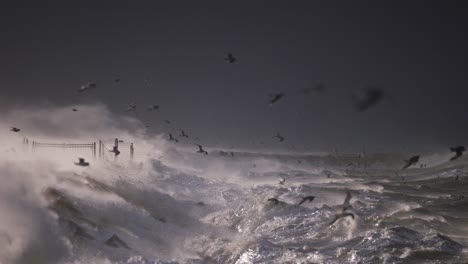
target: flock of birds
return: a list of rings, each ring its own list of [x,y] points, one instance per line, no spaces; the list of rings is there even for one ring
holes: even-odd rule
[[[378,88],[374,87],[370,87],[365,90],[363,94],[356,99],[356,109],[359,111],[364,111],[376,104],[383,99],[384,94],[382,90]],[[325,85],[321,83],[315,86],[307,87],[301,91],[305,94],[309,94],[312,92],[323,92],[325,89]],[[286,94],[281,92],[282,93],[270,94],[269,105],[272,106],[280,100],[286,96]],[[80,93],[91,90],[98,88],[96,83],[88,83],[81,86],[78,90]],[[224,60],[231,64],[237,62],[237,60],[232,53],[228,53]],[[128,106],[123,112],[134,112],[138,109],[136,103],[132,102]],[[169,141],[177,143],[180,141],[171,133],[167,133]],[[159,105],[151,105],[146,108],[147,111],[154,111],[160,109]],[[283,142],[286,138],[278,133],[273,137],[278,139],[278,142]],[[193,145],[198,146],[199,150],[195,152],[203,154],[209,154],[198,144]],[[178,136],[188,138],[189,136],[181,129],[178,130],[182,133]],[[121,78],[117,78],[113,81],[117,83],[121,81]],[[170,120],[165,120],[165,124],[171,124]],[[149,82],[149,78],[145,78],[145,82]],[[77,111],[77,109],[73,109],[73,111]]]
[[[355,98],[356,111],[365,111],[383,100],[384,96],[384,92],[380,88],[374,87],[368,87],[361,95]],[[309,94],[312,92],[323,92],[326,86],[322,83],[317,84],[319,85],[307,87],[301,91],[305,94]],[[270,94],[269,106],[272,106],[287,95],[281,92],[282,93]],[[77,91],[80,93],[96,89],[98,84],[91,82],[81,86]],[[449,149],[457,154],[449,160],[454,160],[460,157],[467,150],[462,146]],[[407,164],[402,168],[405,169],[419,162],[420,155],[411,157],[406,163]],[[128,106],[123,112],[134,112],[138,109],[136,103],[132,102]],[[228,53],[224,60],[231,64],[236,62],[237,60],[232,53]],[[160,105],[153,104],[146,107],[146,111],[156,111],[160,109]],[[193,144],[198,147],[196,153],[208,155],[208,152],[199,144]],[[175,137],[172,133],[168,133],[168,141],[178,143],[179,139]],[[180,134],[178,136],[188,139],[189,135],[182,129],[179,129]],[[274,137],[280,142],[285,141],[285,137],[278,133]],[[117,156],[121,152],[115,148],[109,152],[113,152]],[[11,127],[11,131],[19,133],[20,129],[15,127]],[[116,78],[113,82],[119,83],[122,79]],[[168,120],[163,120],[167,125],[172,123]],[[73,107],[72,111],[76,112],[79,110]],[[149,82],[149,78],[145,78],[145,82]]]
[[[350,211],[352,208],[350,201],[352,198],[351,192],[350,194],[349,190],[346,195],[345,199],[342,205],[341,211],[339,213],[335,214],[334,218],[329,224],[330,226],[337,222],[339,220],[343,218],[349,217],[354,220],[355,219],[355,215],[351,212]],[[299,206],[306,202],[312,202],[315,198],[315,196],[307,196],[302,198],[302,200],[295,206]],[[276,198],[270,198],[266,201],[273,203],[273,207],[279,204],[287,205],[287,203],[281,201]],[[282,183],[280,180],[280,184],[284,184],[284,179],[282,179]]]

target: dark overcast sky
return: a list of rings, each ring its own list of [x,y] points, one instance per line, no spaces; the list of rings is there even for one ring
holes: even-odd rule
[[[379,151],[394,149],[425,150],[468,143],[468,108],[467,41],[468,10],[461,1],[337,1],[171,1],[135,4],[130,1],[126,4],[108,3],[84,7],[44,6],[3,7],[0,11],[0,97],[4,104],[13,103],[21,105],[47,101],[56,104],[103,102],[118,114],[133,100],[140,108],[135,115],[150,125],[153,132],[168,131],[162,120],[168,119],[206,144],[221,142],[227,146],[250,147],[253,140],[262,141],[273,148],[286,148],[293,144],[300,149],[306,146],[316,150],[329,150],[334,146],[347,150],[360,150],[363,145]],[[370,85],[379,87],[385,91],[385,101],[364,112],[356,112],[352,95]],[[319,84],[325,83],[325,93],[305,96],[299,90]],[[86,82],[96,82],[99,89],[80,94],[75,91]],[[268,106],[269,94],[280,92],[287,94],[272,107]],[[152,104],[160,104],[160,112],[145,112],[142,108]],[[223,59],[229,51],[238,59],[230,65]],[[278,132],[285,136],[287,140],[280,144],[273,137]],[[122,78],[119,84],[112,82],[116,78]]]

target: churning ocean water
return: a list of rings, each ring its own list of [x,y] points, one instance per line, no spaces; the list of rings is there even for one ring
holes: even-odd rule
[[[237,151],[232,154],[213,150],[207,155],[198,154],[191,150],[177,149],[166,144],[164,148],[149,153],[138,161],[130,162],[91,161],[91,166],[86,168],[58,163],[54,159],[35,154],[18,160],[18,153],[9,153],[0,163],[1,178],[0,197],[0,263],[50,264],[55,263],[131,263],[136,264],[171,263],[230,263],[235,264],[258,263],[468,263],[468,160],[463,157],[450,163],[445,155],[432,155],[430,159],[420,161],[427,165],[422,168],[418,165],[402,170],[406,157],[398,154],[350,155],[307,155],[252,153]],[[336,215],[341,213],[347,192],[351,195],[350,208],[345,210],[354,216],[343,217],[331,224]],[[305,196],[315,196],[314,200],[297,205]],[[277,202],[267,200],[275,197]]]

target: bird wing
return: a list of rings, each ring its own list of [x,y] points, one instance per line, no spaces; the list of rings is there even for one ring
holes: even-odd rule
[[[350,206],[350,201],[352,197],[349,191],[348,191],[343,204],[343,212],[350,208],[352,208],[351,204]]]

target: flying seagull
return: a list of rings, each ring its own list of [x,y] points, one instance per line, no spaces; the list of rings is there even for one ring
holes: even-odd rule
[[[11,127],[10,130],[11,131],[16,133],[20,131],[20,129],[15,127]]]
[[[420,156],[418,155],[414,156],[413,155],[410,159],[405,161],[406,162],[408,163],[401,169],[405,169],[415,164],[419,161]]]
[[[197,144],[195,144],[199,147],[199,151],[198,149],[197,153],[201,153],[207,155],[208,155],[208,152],[204,150],[202,146]]]
[[[449,149],[453,152],[455,152],[455,156],[454,156],[449,160],[452,161],[459,158],[459,157],[463,155],[463,152],[467,151],[466,150],[464,146],[460,146],[456,147],[453,147]]]
[[[176,141],[174,142],[178,143],[178,139],[174,138],[172,134],[170,132],[169,135],[169,141]]]
[[[279,140],[279,142],[283,142],[284,141],[284,137],[282,136],[281,136],[278,132],[276,136],[273,137],[280,139]]]
[[[311,202],[316,198],[313,196],[307,196],[305,197],[297,204],[300,205],[307,201]]]
[[[335,217],[329,225],[332,225],[341,218],[347,217],[351,217],[353,220],[355,217],[356,216],[352,213],[346,212],[348,210],[352,208],[350,201],[352,197],[350,192],[348,190],[344,201],[342,207],[343,205],[342,211],[340,214],[336,214]]]
[[[165,120],[166,125],[167,124],[168,124],[172,123],[168,120]]]
[[[235,59],[231,53],[228,53],[227,57],[224,59],[230,62],[228,63],[234,63],[236,61],[236,57]]]
[[[286,180],[285,178],[280,178],[279,183],[280,184],[284,184]]]
[[[120,82],[121,79],[119,78],[117,78],[113,81],[117,83]]]
[[[280,99],[286,95],[283,93],[279,93],[277,94],[271,94],[270,96],[271,98],[269,102],[270,102],[270,106],[271,106]]]
[[[274,205],[277,205],[279,202],[280,201],[276,198],[270,198],[266,201],[270,202],[274,202]]]
[[[137,110],[136,109],[136,104],[132,102],[133,103],[130,103],[128,107],[125,111],[125,112],[129,112]]]
[[[79,92],[83,92],[89,90],[95,89],[97,87],[96,83],[89,83],[84,85],[83,85],[79,88],[81,89],[76,90]]]
[[[72,109],[73,112],[77,112],[78,110],[75,108]]]
[[[117,156],[121,153],[120,152],[117,147],[114,146],[113,149],[114,150],[108,151],[114,153],[115,156]]]
[[[337,221],[342,218],[347,217],[351,217],[354,221],[355,215],[353,213],[349,213],[343,212],[345,213],[342,213],[335,215],[335,217],[329,225],[331,226],[332,225]]]
[[[85,159],[83,158],[79,158],[79,162],[75,162],[75,165],[79,166],[83,166],[84,167],[89,166],[89,162],[85,162]]]
[[[159,105],[149,105],[151,106],[147,107],[147,111],[150,111],[159,110]]]
[[[180,136],[188,138],[189,137],[185,132],[184,130],[180,129],[178,130],[181,132]]]
[[[343,205],[342,211],[343,213],[348,210],[352,208],[352,205],[351,207],[350,201],[352,197],[350,192],[348,191],[347,190],[347,194],[344,201],[342,207]]]
[[[383,92],[381,89],[374,87],[370,87],[365,90],[364,94],[360,96],[357,100],[356,105],[357,110],[360,111],[364,111],[371,107],[383,99]]]

